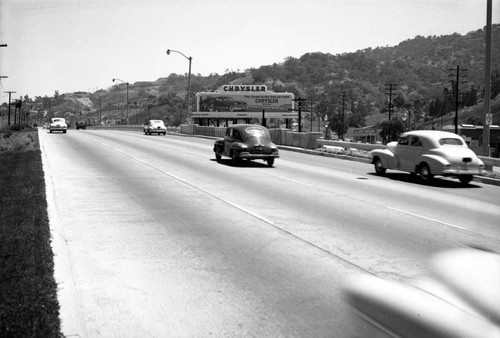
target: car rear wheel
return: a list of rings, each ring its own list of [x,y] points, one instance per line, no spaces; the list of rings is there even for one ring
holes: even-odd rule
[[[266,160],[267,161],[267,165],[270,167],[272,167],[274,163],[274,158],[271,158]]]
[[[221,160],[221,156],[216,150],[215,153],[215,157],[217,162],[219,162]]]
[[[471,182],[473,179],[473,175],[462,175],[458,176],[459,181],[463,184],[467,184]]]
[[[386,168],[384,168],[380,159],[380,158],[377,157],[374,162],[374,167],[377,175],[381,176],[385,175],[386,171]]]
[[[234,166],[238,166],[240,163],[240,158],[238,156],[237,152],[233,152],[231,155],[232,163]]]
[[[428,182],[432,180],[433,179],[433,175],[432,175],[428,165],[425,163],[421,165],[420,164],[419,175],[421,180],[425,182]]]

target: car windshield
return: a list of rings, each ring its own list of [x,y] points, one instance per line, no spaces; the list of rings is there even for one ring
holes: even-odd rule
[[[459,146],[463,146],[464,144],[462,140],[457,138],[442,138],[439,140],[439,144],[444,146],[448,146],[449,145],[454,146],[458,145]]]
[[[267,130],[261,128],[251,127],[245,129],[245,133],[250,137],[256,137],[258,138],[267,137],[267,134],[268,136]]]
[[[150,123],[155,125],[158,124],[163,124],[163,121],[159,120],[151,120]]]

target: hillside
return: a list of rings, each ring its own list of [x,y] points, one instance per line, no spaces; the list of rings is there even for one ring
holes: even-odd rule
[[[388,117],[388,100],[390,88],[393,107],[392,116],[398,116],[409,110],[416,119],[415,124],[428,125],[433,120],[438,126],[455,108],[457,66],[459,69],[459,88],[460,108],[469,112],[460,116],[460,122],[482,123],[481,109],[472,109],[483,101],[485,32],[481,29],[464,35],[455,34],[443,36],[417,37],[403,41],[396,46],[388,47],[367,48],[356,52],[333,55],[319,52],[307,53],[298,58],[290,57],[281,62],[250,69],[240,73],[232,72],[223,75],[215,74],[207,76],[192,73],[191,82],[192,101],[194,104],[194,93],[204,90],[213,90],[224,84],[266,84],[268,88],[277,92],[288,91],[314,102],[314,109],[323,121],[335,122],[342,108],[342,94],[345,93],[348,125],[357,127],[374,124]],[[94,123],[102,111],[103,120],[112,123],[123,123],[126,119],[126,85],[122,83],[89,94],[82,92],[59,95],[32,99],[25,97],[25,102],[33,109],[44,112],[45,118],[55,115],[63,115],[73,119],[85,118]],[[180,120],[185,122],[187,75],[172,75],[152,81],[139,81],[129,85],[130,110],[128,111],[130,123],[141,123],[144,118],[161,118],[172,125],[178,125]],[[492,25],[492,96],[497,97],[500,91],[500,25]],[[499,104],[493,104],[494,124],[500,124]],[[469,111],[478,112],[478,117]]]

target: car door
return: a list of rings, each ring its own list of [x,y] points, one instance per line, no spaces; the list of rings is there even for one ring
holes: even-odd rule
[[[226,133],[224,137],[224,147],[223,152],[225,156],[230,156],[230,151],[231,143],[233,128],[227,128]]]
[[[406,145],[404,145],[404,151],[401,151],[399,156],[400,160],[400,169],[404,171],[412,172],[416,172],[416,166],[419,164],[422,151],[422,142],[419,136],[409,136],[408,141]]]

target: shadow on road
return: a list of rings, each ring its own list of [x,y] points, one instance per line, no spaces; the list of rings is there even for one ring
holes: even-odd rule
[[[217,161],[219,164],[228,166],[237,167],[261,168],[273,168],[274,166],[269,167],[266,162],[261,161],[257,160],[258,161],[251,160],[253,161],[247,160],[241,160],[237,166],[233,164],[231,159],[222,159],[218,161],[215,159],[210,159],[210,161]]]
[[[422,181],[418,175],[408,173],[404,173],[388,172],[383,177],[390,179],[408,183],[441,188],[449,188],[453,189],[462,188],[469,188],[467,189],[475,188],[479,188],[481,187],[473,182],[466,184],[462,183],[456,179],[441,177],[434,177],[431,181],[427,182]],[[367,173],[372,176],[377,176],[377,173]]]

